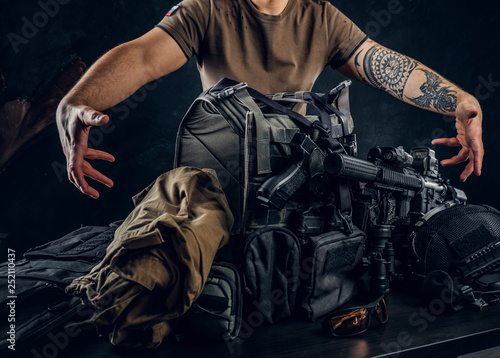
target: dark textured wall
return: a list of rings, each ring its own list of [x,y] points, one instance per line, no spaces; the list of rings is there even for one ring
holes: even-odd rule
[[[107,111],[111,118],[111,125],[91,132],[92,146],[115,154],[116,163],[98,163],[94,165],[115,180],[115,188],[109,189],[97,184],[102,198],[94,200],[79,193],[67,180],[64,171],[65,159],[61,150],[55,125],[50,126],[15,157],[0,175],[0,247],[10,246],[22,251],[26,248],[58,237],[82,225],[106,224],[113,220],[124,218],[133,207],[130,198],[163,172],[171,169],[176,129],[185,111],[201,90],[195,63],[192,59],[180,70],[143,88],[128,100]],[[497,63],[500,32],[493,3],[479,7],[470,1],[443,0],[439,1],[423,0],[331,1],[349,16],[376,41],[415,58],[433,68],[471,93],[477,94],[484,109],[484,142],[486,150],[483,174],[480,178],[473,177],[463,184],[457,180],[463,166],[440,169],[443,175],[468,194],[471,203],[486,203],[500,208],[500,196],[497,179],[500,169],[495,156],[500,147],[497,140],[500,130],[499,118],[500,76]],[[66,63],[79,56],[89,65],[106,51],[118,44],[134,38],[149,30],[176,1],[166,0],[137,1],[127,0],[112,1],[78,0],[4,1],[0,2],[0,65],[8,87],[0,96],[1,103],[17,97],[33,100],[43,92]],[[454,135],[454,123],[443,116],[423,111],[401,103],[388,95],[365,85],[355,83],[351,89],[351,101],[360,150],[360,157],[365,157],[369,148],[375,145],[393,146],[402,145],[408,150],[415,145],[430,145],[431,138]],[[315,85],[318,92],[328,90],[344,78],[328,68]],[[437,156],[442,159],[454,155],[455,149],[437,148]],[[21,42],[12,41],[8,34],[23,36]]]

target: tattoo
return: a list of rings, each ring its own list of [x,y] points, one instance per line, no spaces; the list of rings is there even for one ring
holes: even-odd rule
[[[364,77],[359,69],[361,67],[359,59],[360,56],[363,51],[364,50],[362,50],[358,52],[355,57],[355,68],[359,76],[359,77],[363,82],[368,83],[367,79]]]
[[[361,78],[375,87],[382,89],[400,99],[402,99],[405,86],[411,74],[420,63],[417,61],[391,50],[378,46],[373,46],[366,52],[363,63],[363,68],[366,78],[362,77],[360,71],[356,69]],[[355,66],[360,68],[359,57],[362,51],[360,51],[355,58]]]
[[[429,108],[434,107],[436,110],[444,112],[452,112],[456,111],[457,101],[456,91],[450,89],[450,86],[442,86],[444,82],[440,76],[432,72],[425,69],[418,69],[425,73],[427,79],[425,83],[421,85],[420,90],[423,95],[412,98],[406,97],[416,105],[423,108]]]

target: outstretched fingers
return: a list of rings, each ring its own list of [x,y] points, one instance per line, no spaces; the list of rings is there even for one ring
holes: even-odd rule
[[[83,171],[84,175],[107,186],[108,187],[112,187],[114,184],[112,180],[98,171],[92,167],[90,163],[86,161],[84,161],[83,166]]]
[[[440,162],[441,165],[444,166],[452,165],[464,162],[469,161],[460,176],[460,180],[463,182],[473,173],[476,163],[475,159],[474,154],[471,150],[465,147],[462,147],[458,154],[449,159],[445,159]]]
[[[482,139],[482,112],[478,102],[474,100],[475,101],[465,101],[463,105],[457,107],[457,131],[461,126],[463,128],[466,145],[470,150],[469,159],[470,161],[468,167],[462,174],[461,179],[465,172],[467,172],[469,176],[473,171],[477,176],[481,175],[482,165],[484,154],[484,149]]]
[[[68,177],[69,181],[75,185],[81,192],[87,195],[95,194],[92,188],[90,188],[84,177],[83,164],[84,166],[84,159],[77,155],[70,155],[70,157],[68,160]]]
[[[472,163],[473,161],[473,172],[476,174],[474,175],[481,176],[483,158],[484,156],[484,149],[481,137],[477,138],[479,139],[472,139],[470,142],[471,157],[470,159]]]
[[[460,176],[460,180],[464,181],[473,173],[478,176],[481,174],[484,151],[481,139],[479,136],[479,140],[474,139],[469,142],[470,147],[462,147],[458,154],[448,159],[444,159],[439,163],[443,166],[452,165],[464,162],[469,161]],[[432,145],[445,145],[451,147],[456,147],[462,145],[458,139],[459,138],[440,138],[432,141]]]
[[[432,143],[434,145],[445,145],[450,147],[454,147],[462,145],[461,144],[457,138],[455,137],[451,138],[440,138],[432,140],[431,144]]]
[[[90,148],[89,147],[85,156],[86,159],[95,160],[95,159],[104,160],[111,162],[114,162],[115,160],[114,156],[109,153],[102,151]]]
[[[471,159],[470,160],[463,171],[460,176],[460,180],[463,182],[465,182],[468,177],[474,172],[474,162],[471,157]]]
[[[480,176],[481,172],[482,158],[478,160],[475,155],[473,151],[467,148],[463,147],[462,148],[459,153],[455,156],[449,159],[442,160],[441,163],[442,166],[452,165],[468,161],[467,165],[463,171],[460,176],[460,181],[465,182],[468,177],[473,173]]]
[[[75,155],[68,160],[68,178],[82,193],[90,196],[96,200],[99,196],[99,192],[88,184],[85,177],[88,177],[105,185],[111,188],[114,184],[112,180],[95,169],[91,165],[86,159],[92,160],[96,159],[105,160],[111,162],[115,160],[114,156],[106,152],[88,148],[83,159],[81,156]]]
[[[449,159],[442,160],[440,165],[449,165],[456,164],[468,161],[467,165],[460,176],[460,180],[464,181],[473,173],[478,176],[481,175],[484,150],[482,139],[482,113],[478,102],[473,97],[469,96],[462,101],[457,105],[456,114],[456,121],[455,125],[457,130],[457,136],[453,138],[440,138],[432,141],[432,145],[445,145],[451,147],[463,146],[460,151],[456,156]]]
[[[445,166],[448,165],[452,165],[464,162],[469,158],[470,152],[467,148],[463,147],[462,148],[458,154],[449,159],[445,159],[441,161],[441,165]]]

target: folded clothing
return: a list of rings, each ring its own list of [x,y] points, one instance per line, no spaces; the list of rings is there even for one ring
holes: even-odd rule
[[[228,240],[234,219],[214,170],[189,167],[179,167],[160,176],[149,186],[133,197],[135,208],[116,231],[114,239],[107,249],[105,258],[87,275],[76,279],[66,288],[66,292],[81,297],[84,304],[94,308],[94,315],[83,324],[94,324],[99,334],[113,344],[154,348],[172,331],[175,320],[186,312],[202,291],[216,253]]]

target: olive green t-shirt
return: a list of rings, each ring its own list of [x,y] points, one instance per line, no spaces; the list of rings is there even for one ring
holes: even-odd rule
[[[250,0],[184,0],[170,11],[157,26],[173,37],[188,58],[196,56],[203,88],[207,89],[224,77],[248,84],[263,93],[290,92],[311,89],[315,81],[324,68],[329,65],[335,68],[346,62],[360,44],[365,40],[366,36],[358,27],[330,3],[325,1],[299,0],[290,0],[282,13],[276,16],[260,13]]]

